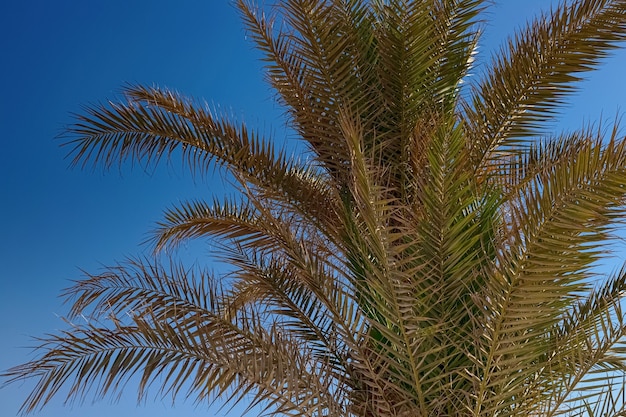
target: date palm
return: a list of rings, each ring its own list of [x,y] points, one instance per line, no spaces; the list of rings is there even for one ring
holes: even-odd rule
[[[219,396],[234,402],[248,396],[272,414],[318,416],[491,416],[624,415],[626,336],[621,297],[626,289],[626,267],[604,276],[597,271],[623,218],[626,192],[626,143],[615,129],[584,127],[570,133],[550,134],[545,127],[585,71],[593,70],[608,52],[626,38],[626,0],[582,0],[561,4],[516,33],[477,75],[473,65],[486,2],[478,0],[284,0],[266,12],[243,0],[236,3],[251,37],[265,57],[268,80],[307,152],[298,160],[256,132],[166,89],[129,85],[121,102],[88,108],[68,130],[74,163],[110,166],[130,160],[148,164],[177,157],[199,176],[216,166],[228,172],[238,189],[233,199],[185,202],[168,209],[154,232],[155,257],[132,259],[76,282],[65,294],[71,303],[68,320],[87,316],[88,322],[42,339],[39,358],[4,372],[9,382],[33,377],[38,383],[22,407],[27,412],[43,406],[64,387],[69,398],[82,398],[91,389],[99,395],[116,394],[138,373],[140,397],[151,387],[164,395],[189,396],[201,402]],[[183,266],[160,253],[195,238],[210,239],[231,271],[221,277]]]

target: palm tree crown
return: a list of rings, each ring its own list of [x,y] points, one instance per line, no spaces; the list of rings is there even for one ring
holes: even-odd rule
[[[495,416],[620,415],[625,412],[626,332],[620,301],[626,286],[626,268],[602,277],[593,266],[607,255],[607,241],[613,237],[623,215],[626,192],[626,144],[615,129],[584,127],[572,133],[549,135],[544,128],[584,72],[596,68],[601,58],[626,38],[626,0],[584,0],[564,2],[511,37],[480,76],[471,77],[485,0],[283,0],[265,12],[245,0],[236,2],[249,33],[266,60],[267,77],[299,138],[307,145],[306,159],[293,159],[256,132],[166,89],[129,85],[121,102],[88,108],[67,131],[75,164],[97,163],[107,167],[131,159],[145,163],[176,157],[201,176],[213,165],[226,170],[238,185],[238,196],[224,201],[191,201],[169,208],[153,234],[157,254],[191,238],[210,238],[233,271],[217,278],[201,270],[188,269],[163,256],[132,259],[80,280],[64,294],[72,302],[68,319],[82,315],[92,320],[43,339],[39,358],[4,372],[9,382],[32,377],[38,382],[22,410],[35,411],[65,386],[70,398],[83,397],[90,388],[102,395],[118,392],[135,373],[141,374],[140,397],[153,385],[164,395],[187,395],[201,401],[220,395],[235,402],[248,395],[271,414],[317,416]]]

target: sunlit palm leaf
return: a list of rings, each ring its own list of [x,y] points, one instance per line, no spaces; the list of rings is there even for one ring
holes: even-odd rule
[[[621,41],[626,39],[626,3],[622,1],[600,0],[583,0],[574,2],[562,2],[551,14],[541,16],[509,42],[495,58],[490,70],[473,92],[471,107],[467,108],[468,120],[473,123],[470,134],[473,138],[474,156],[477,169],[490,164],[502,153],[514,150],[519,144],[520,137],[527,136],[540,130],[544,122],[552,117],[567,95],[575,90],[575,82],[581,80],[580,73],[596,68],[603,57]]]

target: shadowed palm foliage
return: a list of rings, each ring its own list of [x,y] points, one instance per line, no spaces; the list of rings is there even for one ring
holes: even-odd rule
[[[228,171],[238,186],[238,195],[227,201],[191,201],[169,208],[153,234],[156,252],[173,248],[191,238],[209,238],[233,269],[225,278],[181,266],[171,259],[133,259],[80,280],[65,293],[72,306],[67,320],[84,317],[89,321],[42,339],[39,358],[4,372],[9,382],[33,377],[38,383],[22,408],[32,412],[60,391],[70,398],[81,398],[91,389],[98,395],[118,393],[134,374],[140,376],[140,398],[151,386],[166,396],[187,396],[202,402],[220,395],[235,402],[247,396],[273,414],[312,416],[492,416],[623,415],[626,349],[621,297],[626,289],[626,267],[604,277],[595,272],[623,216],[626,191],[626,144],[614,130],[588,128],[552,136],[543,129],[584,73],[626,38],[626,0],[583,0],[561,4],[516,33],[477,76],[471,75],[485,2],[477,0],[284,0],[266,13],[244,0],[237,2],[248,31],[267,61],[267,77],[297,134],[309,148],[305,159],[292,159],[255,131],[210,111],[169,90],[136,86],[126,87],[124,101],[88,108],[69,129],[74,163],[110,166],[132,160],[147,164],[178,157],[193,171],[204,176],[212,165]]]

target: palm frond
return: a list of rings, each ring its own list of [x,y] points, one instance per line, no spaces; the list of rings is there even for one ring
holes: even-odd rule
[[[92,305],[97,315],[88,318],[91,322],[72,326],[71,330],[40,340],[40,347],[44,352],[41,359],[9,370],[7,374],[12,380],[34,378],[40,381],[24,405],[23,411],[32,411],[38,406],[47,402],[65,385],[69,386],[67,399],[83,398],[92,388],[98,397],[120,391],[136,373],[141,374],[138,397],[142,399],[151,385],[158,384],[161,394],[176,397],[183,388],[187,390],[186,396],[202,401],[213,395],[227,395],[235,402],[250,391],[257,392],[258,401],[267,400],[287,413],[309,409],[304,415],[314,415],[319,408],[338,410],[338,406],[330,393],[331,386],[309,367],[310,359],[305,347],[285,335],[278,323],[268,326],[262,323],[259,314],[249,309],[239,309],[236,316],[226,314],[226,301],[220,293],[216,284],[203,274],[195,281],[181,269],[172,269],[170,276],[162,266],[134,261],[128,265],[121,265],[100,276],[93,276],[69,290],[68,295],[78,296],[72,310],[75,317]],[[108,326],[102,326],[98,318],[105,312],[110,319]]]
[[[600,289],[591,293],[565,313],[565,319],[557,325],[554,332],[550,332],[552,339],[553,351],[547,355],[552,356],[553,368],[559,372],[559,377],[552,376],[559,388],[553,391],[553,396],[547,404],[545,415],[559,415],[563,412],[562,404],[568,404],[567,409],[576,408],[569,403],[582,407],[580,399],[591,393],[593,401],[600,407],[608,407],[614,393],[614,385],[619,383],[626,372],[626,365],[619,358],[622,352],[626,328],[623,318],[622,302],[626,285],[626,272],[624,268],[605,281]],[[609,414],[614,415],[625,408],[626,404],[615,402],[611,406],[614,410]],[[592,415],[604,415],[598,413]]]
[[[611,220],[620,215],[624,197],[625,167],[623,143],[616,143],[613,138],[606,146],[599,140],[588,143],[569,159],[556,166],[550,175],[536,180],[520,193],[518,203],[512,205],[510,216],[510,233],[505,254],[498,259],[500,271],[489,284],[488,299],[494,320],[487,324],[487,331],[482,392],[504,392],[503,388],[516,378],[526,379],[544,366],[538,358],[547,348],[547,339],[543,336],[559,319],[573,301],[589,287],[586,281],[590,276],[591,265],[601,256],[600,243],[609,237]],[[509,370],[507,363],[513,362],[527,364],[523,372]],[[504,394],[494,397],[491,407],[502,407],[505,403]],[[507,392],[506,398],[514,400]]]
[[[609,51],[617,47],[619,41],[626,39],[626,5],[623,1],[607,0],[584,0],[571,3],[563,2],[550,14],[541,16],[507,43],[495,58],[489,71],[478,85],[474,86],[471,100],[465,110],[470,123],[469,130],[476,168],[479,173],[504,154],[513,151],[519,144],[520,138],[537,133],[554,114],[558,106],[564,102],[564,98],[575,90],[575,83],[581,79],[580,74],[596,68]]]
[[[618,136],[618,123],[610,133],[592,127],[535,140],[581,78],[626,37],[626,0],[591,0],[565,1],[511,38],[476,84],[464,95],[461,87],[471,72],[486,2],[479,0],[282,0],[272,9],[237,0],[245,26],[264,58],[268,78],[294,129],[308,147],[306,159],[291,158],[260,133],[166,89],[128,86],[121,102],[90,106],[68,130],[73,164],[99,164],[107,168],[129,161],[150,165],[180,157],[188,169],[203,176],[211,166],[226,171],[235,182],[233,198],[181,202],[168,209],[154,231],[155,258],[133,259],[77,281],[64,295],[70,304],[69,329],[40,340],[40,358],[4,372],[10,383],[29,377],[38,382],[22,410],[33,411],[67,388],[68,400],[118,393],[138,377],[140,400],[152,386],[162,395],[191,397],[200,402],[222,396],[233,404],[246,397],[272,415],[339,416],[491,416],[624,415],[626,335],[622,300],[626,286],[625,268],[593,286],[602,276],[595,268],[606,256],[626,210],[626,140]],[[174,248],[190,239],[207,239],[230,268],[218,277],[159,258],[159,251]]]
[[[338,110],[343,106],[355,106],[357,98],[361,99],[359,86],[367,88],[367,85],[354,76],[354,69],[370,67],[354,61],[353,47],[350,41],[354,39],[353,32],[346,24],[361,20],[364,16],[359,7],[350,7],[349,3],[341,7],[323,2],[313,2],[305,0],[288,0],[280,3],[282,29],[274,34],[274,17],[266,17],[248,2],[240,1],[239,5],[248,29],[261,49],[269,59],[269,80],[279,94],[282,102],[288,106],[297,130],[310,145],[320,164],[324,165],[333,176],[343,171],[342,165],[348,158],[345,143],[340,135],[337,123]]]

